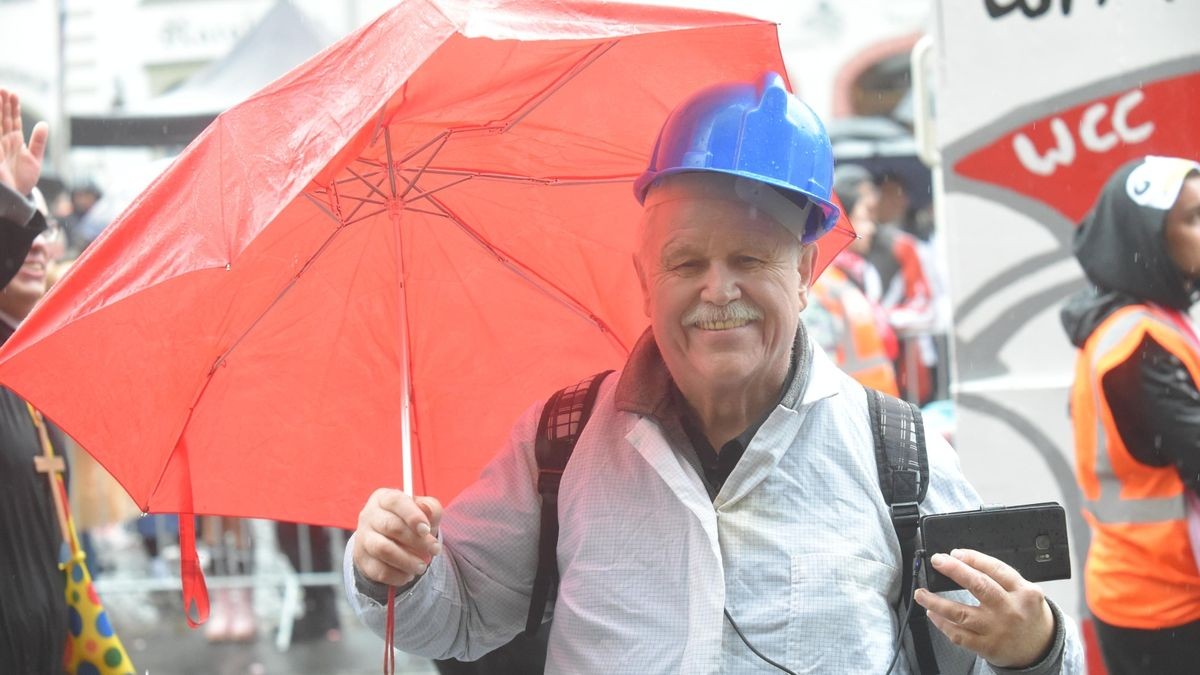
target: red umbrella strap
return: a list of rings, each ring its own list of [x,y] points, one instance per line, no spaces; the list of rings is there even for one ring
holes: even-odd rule
[[[182,594],[188,627],[195,628],[207,621],[209,614],[209,598],[203,572],[196,549],[195,538],[195,514],[179,514],[180,558],[180,569],[182,584]]]

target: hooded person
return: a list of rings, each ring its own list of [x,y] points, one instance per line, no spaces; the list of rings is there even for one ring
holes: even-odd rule
[[[1110,177],[1091,212],[1075,234],[1074,250],[1091,286],[1070,299],[1062,312],[1064,328],[1079,351],[1071,402],[1075,441],[1077,478],[1084,497],[1084,515],[1093,531],[1084,578],[1088,606],[1095,619],[1102,652],[1110,673],[1191,673],[1200,659],[1200,578],[1189,527],[1200,486],[1200,342],[1187,313],[1197,298],[1197,280],[1200,276],[1200,163],[1185,159],[1149,156],[1128,163]]]

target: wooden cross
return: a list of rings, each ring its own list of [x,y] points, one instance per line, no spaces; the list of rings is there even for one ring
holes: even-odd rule
[[[56,512],[63,540],[70,542],[70,535],[67,525],[67,516],[62,500],[63,496],[59,487],[61,475],[65,470],[65,463],[62,457],[53,455],[39,415],[33,418],[46,454],[34,457],[35,472],[47,474],[51,496],[56,508]]]

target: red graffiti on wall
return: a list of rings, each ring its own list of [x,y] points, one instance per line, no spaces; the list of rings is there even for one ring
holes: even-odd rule
[[[1149,82],[1128,81],[1124,87],[1116,85],[1113,93],[1050,114],[1012,130],[959,160],[953,167],[959,175],[1005,188],[1044,203],[1077,224],[1085,216],[1108,176],[1126,161],[1139,156],[1157,154],[1200,159],[1200,134],[1195,123],[1200,106],[1200,71]]]

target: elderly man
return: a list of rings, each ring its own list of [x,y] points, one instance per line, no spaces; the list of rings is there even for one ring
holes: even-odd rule
[[[556,673],[872,672],[885,673],[897,648],[900,550],[878,482],[866,394],[810,342],[799,319],[814,274],[815,242],[839,217],[828,195],[833,159],[820,121],[771,74],[761,84],[731,83],[701,91],[669,115],[648,170],[634,186],[645,207],[636,264],[651,324],[620,374],[606,379],[558,488],[558,582],[546,671]],[[474,659],[507,642],[524,627],[536,571],[540,505],[533,440],[542,406],[539,402],[517,421],[507,444],[475,483],[444,511],[437,500],[383,488],[370,496],[346,553],[347,593],[358,614],[379,633],[385,629],[389,585],[394,587],[395,645],[423,656]],[[929,610],[935,650],[945,672],[1042,671],[1079,670],[1079,648],[1062,615],[1011,568],[973,551],[935,557],[934,566],[972,591],[944,598],[919,590],[915,599]],[[930,436],[931,485],[922,510],[950,511],[977,507],[980,501],[960,473],[952,449]],[[905,657],[893,672],[914,672]]]

